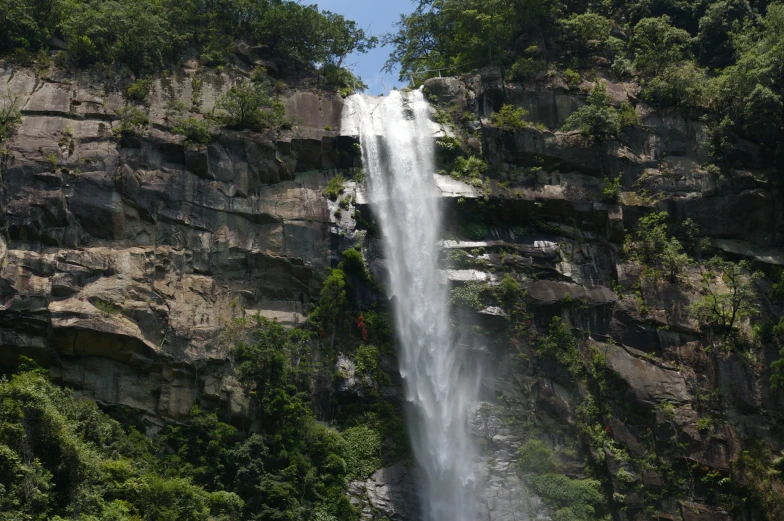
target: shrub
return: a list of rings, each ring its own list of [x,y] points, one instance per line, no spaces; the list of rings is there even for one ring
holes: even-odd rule
[[[368,479],[373,472],[382,467],[382,440],[379,433],[366,425],[348,428],[342,434],[346,446],[345,457],[347,472],[347,478],[351,481]]]
[[[573,90],[579,87],[582,81],[582,79],[579,73],[571,69],[566,69],[563,74],[565,80],[568,88]]]
[[[643,266],[643,276],[657,281],[665,276],[672,282],[675,282],[682,270],[692,262],[688,255],[684,252],[681,244],[676,237],[670,235],[666,220],[668,216],[667,212],[656,212],[638,220],[636,232],[627,235],[624,245],[624,251],[631,260],[638,262]]]
[[[450,136],[444,136],[436,141],[436,152],[440,165],[451,166],[455,160],[462,152],[462,147],[461,143],[457,138]]]
[[[520,284],[515,278],[508,274],[505,274],[500,286],[500,294],[503,300],[507,302],[512,302],[520,293]]]
[[[132,100],[140,102],[144,101],[148,96],[151,90],[153,82],[151,78],[147,78],[143,79],[138,79],[129,86],[127,90],[128,97]]]
[[[599,82],[587,97],[585,105],[570,115],[566,120],[562,128],[567,131],[578,130],[586,137],[590,136],[596,138],[599,142],[619,136],[620,130],[620,123],[618,113],[610,104],[610,99],[604,83]]]
[[[487,226],[483,224],[479,223],[467,223],[460,226],[461,234],[470,239],[477,241],[483,239],[487,236],[488,232]]]
[[[556,472],[558,464],[551,450],[547,448],[543,442],[539,440],[530,440],[523,444],[518,451],[519,458],[518,463],[521,469],[525,473],[530,473],[539,474]]]
[[[21,122],[21,114],[18,107],[18,97],[13,95],[10,89],[4,95],[0,97],[0,142],[11,136]]]
[[[704,71],[690,62],[664,68],[656,77],[649,80],[644,86],[640,94],[640,98],[650,104],[659,107],[668,107],[677,106],[687,108],[695,108],[705,105],[707,101],[707,96],[706,92],[708,81]]]
[[[623,128],[630,126],[636,126],[640,124],[639,116],[636,111],[634,106],[627,102],[622,102],[618,110],[619,126]]]
[[[553,454],[540,440],[529,440],[519,450],[519,465],[525,481],[542,500],[547,507],[551,509],[554,521],[592,521],[603,518],[598,511],[605,509],[605,501],[601,491],[601,482],[591,479],[573,479],[557,472],[557,463]]]
[[[450,176],[456,179],[479,179],[487,172],[487,163],[475,156],[469,156],[468,158],[458,157],[453,164]]]
[[[634,72],[634,66],[632,62],[625,57],[619,56],[613,62],[610,68],[612,75],[618,80],[623,80],[631,77]]]
[[[125,138],[130,137],[139,137],[143,135],[150,123],[148,114],[143,110],[131,105],[127,105],[119,109],[116,113],[119,119],[119,125],[115,130],[116,133]]]
[[[583,369],[583,362],[572,333],[560,317],[554,317],[548,327],[547,334],[540,336],[537,341],[536,346],[536,351],[539,356],[556,360],[560,363],[574,376],[578,375]]]
[[[602,198],[605,202],[612,203],[616,203],[620,200],[621,192],[621,177],[620,175],[612,180],[606,177],[604,179],[604,185],[602,191]]]
[[[534,78],[546,69],[546,64],[533,56],[539,52],[539,47],[534,45],[525,50],[526,56],[518,58],[509,70],[509,79],[512,81],[526,81]]]
[[[456,306],[464,306],[476,310],[480,310],[485,307],[484,300],[486,295],[489,291],[488,286],[484,283],[475,281],[471,281],[456,287],[451,292],[451,303]]]
[[[208,144],[212,139],[213,135],[208,120],[199,120],[192,117],[182,119],[178,120],[172,128],[172,132],[176,134],[184,135],[187,142],[202,145]]]
[[[287,123],[284,106],[276,96],[271,95],[267,85],[257,85],[247,80],[232,87],[217,100],[216,107],[220,117],[226,126],[236,129],[246,129],[258,131],[279,128]]]
[[[328,198],[333,201],[336,201],[340,195],[344,193],[344,187],[345,179],[342,174],[337,174],[334,178],[330,179],[324,191],[324,196]]]
[[[367,271],[362,253],[357,248],[350,248],[342,252],[343,261],[340,264],[340,268],[344,270],[346,273],[358,275],[362,278],[367,278]]]
[[[524,119],[528,116],[528,112],[523,107],[515,107],[512,105],[506,104],[497,112],[493,112],[491,115],[491,120],[494,125],[504,129],[522,129],[530,124]]]

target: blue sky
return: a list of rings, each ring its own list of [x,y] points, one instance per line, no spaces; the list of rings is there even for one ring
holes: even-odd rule
[[[342,15],[357,22],[360,26],[371,34],[380,37],[386,33],[394,30],[393,24],[399,20],[401,14],[408,14],[412,12],[415,6],[412,0],[311,0],[303,3],[317,3],[319,9],[331,11]],[[394,86],[403,87],[406,83],[397,82],[397,72],[391,75],[379,71],[389,56],[390,49],[380,46],[365,54],[352,55],[347,58],[346,62],[357,76],[361,76],[364,82],[369,86],[367,93],[373,95],[384,94]]]

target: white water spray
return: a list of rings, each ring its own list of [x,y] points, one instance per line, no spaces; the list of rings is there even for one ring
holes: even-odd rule
[[[430,121],[429,108],[420,90],[405,94],[394,90],[387,98],[377,98],[354,95],[347,100],[343,113],[343,134],[354,133],[360,137],[369,202],[383,234],[385,256],[388,262],[390,289],[394,297],[394,312],[400,345],[399,361],[409,407],[409,425],[414,456],[422,472],[421,499],[425,521],[475,521],[477,510],[473,491],[475,484],[473,446],[469,437],[468,417],[478,392],[478,371],[458,345],[449,322],[449,294],[446,285],[440,283],[438,243],[442,218],[439,193],[433,181],[435,139],[438,128]]]

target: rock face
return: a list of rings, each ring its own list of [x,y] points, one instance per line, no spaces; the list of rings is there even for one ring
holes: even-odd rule
[[[148,99],[152,129],[144,139],[121,145],[112,136],[117,109],[125,104],[118,92],[92,78],[37,78],[30,70],[0,69],[0,89],[10,89],[18,98],[24,120],[2,162],[2,236],[0,246],[0,355],[6,363],[21,354],[43,361],[62,382],[97,400],[141,409],[150,421],[185,418],[199,400],[226,402],[234,418],[248,413],[227,361],[225,348],[216,341],[216,333],[233,318],[258,314],[292,325],[302,320],[304,307],[318,291],[331,257],[330,213],[322,189],[337,169],[354,165],[349,142],[338,135],[341,100],[298,91],[284,98],[290,114],[300,115],[306,124],[296,130],[274,136],[223,131],[210,146],[197,147],[166,131],[172,124],[168,107],[175,101],[192,100],[195,117],[212,109],[218,95],[237,80],[226,75],[183,76],[157,80]]]
[[[647,212],[666,209],[677,222],[691,218],[717,251],[754,260],[763,269],[783,265],[784,219],[780,202],[761,172],[740,168],[729,181],[711,177],[703,167],[706,126],[674,112],[657,112],[637,102],[641,125],[626,129],[620,141],[607,143],[601,151],[578,135],[555,131],[565,118],[583,104],[583,95],[558,84],[504,85],[496,70],[466,77],[429,80],[425,86],[443,105],[476,115],[470,125],[482,137],[467,144],[488,159],[488,182],[480,188],[436,174],[435,181],[457,220],[467,201],[482,200],[494,205],[486,236],[476,241],[443,241],[445,255],[460,250],[472,264],[443,271],[445,284],[498,283],[509,273],[526,293],[529,318],[521,322],[534,339],[558,316],[576,334],[585,365],[598,387],[591,389],[561,364],[537,355],[532,342],[496,333],[518,319],[492,301],[464,321],[487,334],[474,347],[493,369],[483,382],[483,399],[473,418],[472,432],[483,455],[476,468],[483,521],[545,518],[553,513],[528,490],[517,465],[519,446],[538,438],[559,455],[562,471],[576,480],[586,478],[583,461],[590,461],[592,477],[602,481],[614,519],[723,520],[748,514],[740,498],[752,480],[739,459],[749,440],[762,440],[768,460],[783,449],[778,411],[784,403],[782,391],[770,391],[768,366],[778,353],[767,343],[746,354],[705,349],[710,343],[686,310],[699,296],[699,271],[687,269],[682,286],[641,287],[639,299],[633,290],[641,273],[620,254],[625,232]],[[12,363],[22,354],[48,366],[56,379],[99,402],[139,409],[151,424],[185,420],[194,403],[220,404],[230,420],[239,424],[250,413],[218,334],[232,319],[259,314],[292,326],[303,321],[339,251],[363,238],[353,217],[323,196],[324,185],[337,173],[359,165],[352,137],[340,135],[341,99],[300,90],[282,95],[289,114],[301,116],[303,125],[275,135],[221,130],[209,146],[197,147],[172,134],[172,102],[181,101],[196,118],[213,110],[217,97],[239,79],[228,74],[190,72],[156,80],[147,101],[152,127],[146,137],[117,144],[117,110],[127,103],[118,87],[93,77],[37,76],[32,70],[0,68],[0,87],[18,95],[24,122],[0,160],[0,363]],[[417,520],[415,472],[401,461],[351,485],[351,495],[365,519]],[[545,129],[503,130],[490,125],[489,115],[506,103],[524,106]],[[362,387],[351,359],[340,357],[335,366],[341,392],[355,400]],[[382,284],[387,269],[372,236],[362,244],[370,270]],[[621,175],[620,203],[602,202],[603,177]],[[635,100],[634,86],[609,82],[614,101]],[[346,185],[360,215],[370,218],[359,186]],[[782,310],[769,302],[758,303],[765,316],[780,316]],[[606,397],[606,407],[592,411],[590,396]],[[246,62],[260,61],[254,49],[243,49]],[[457,225],[445,234],[459,236]]]

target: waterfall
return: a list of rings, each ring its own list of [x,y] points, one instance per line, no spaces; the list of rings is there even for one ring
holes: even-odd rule
[[[396,329],[399,341],[399,360],[408,406],[407,410],[412,447],[421,476],[421,503],[424,521],[475,521],[477,509],[473,489],[475,485],[474,452],[467,422],[479,388],[478,370],[465,356],[466,350],[459,345],[449,321],[449,289],[441,280],[438,262],[442,214],[440,194],[433,180],[435,139],[439,129],[430,119],[430,109],[421,91],[406,93],[394,91],[387,97],[350,96],[343,110],[343,132],[360,136],[367,198],[383,236]]]

